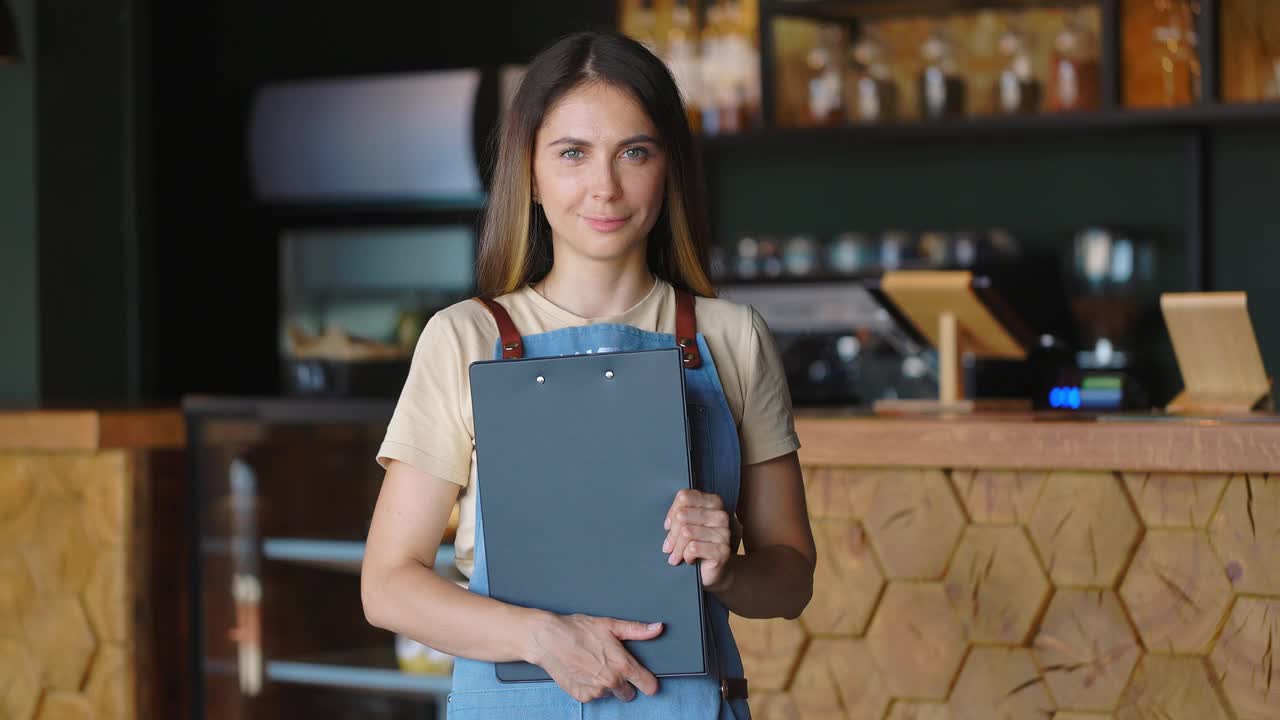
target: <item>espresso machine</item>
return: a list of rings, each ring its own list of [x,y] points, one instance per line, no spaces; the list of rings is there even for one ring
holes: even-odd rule
[[[1075,335],[1072,363],[1059,368],[1039,400],[1044,406],[1055,409],[1100,412],[1148,408],[1149,402],[1143,379],[1148,362],[1138,344],[1140,322],[1157,300],[1155,247],[1141,232],[1114,227],[1092,226],[1081,229],[1074,237],[1067,271],[1067,288]]]

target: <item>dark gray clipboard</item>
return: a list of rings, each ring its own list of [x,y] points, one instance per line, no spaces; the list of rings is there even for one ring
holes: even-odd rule
[[[666,624],[655,640],[624,643],[638,661],[658,677],[708,674],[702,587],[696,565],[670,566],[662,549],[665,515],[679,489],[692,487],[691,454],[680,350],[672,349],[475,362],[470,369],[480,499],[490,595],[507,603],[565,614],[584,614]],[[523,661],[496,664],[497,678],[504,682],[549,680],[543,669]]]

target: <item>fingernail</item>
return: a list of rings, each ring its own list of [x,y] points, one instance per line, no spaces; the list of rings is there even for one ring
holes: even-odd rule
[[[674,553],[672,553],[669,557],[668,561],[670,565],[674,565],[673,566],[677,564],[676,557]]]
[[[670,528],[671,522],[670,517],[667,517],[664,521],[664,530],[669,530]]]
[[[657,622],[648,624],[647,629],[651,630],[655,630],[661,628],[661,623]]]
[[[671,542],[669,539],[663,541],[662,551],[669,553],[672,551]]]

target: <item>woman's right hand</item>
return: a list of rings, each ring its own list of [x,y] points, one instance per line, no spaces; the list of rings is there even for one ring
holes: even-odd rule
[[[588,702],[611,694],[624,702],[634,700],[636,688],[648,696],[658,692],[658,682],[655,676],[640,664],[622,645],[623,640],[651,640],[662,633],[662,623],[651,624],[582,615],[566,616],[547,614],[530,635],[529,661],[543,668],[559,686],[579,702]]]

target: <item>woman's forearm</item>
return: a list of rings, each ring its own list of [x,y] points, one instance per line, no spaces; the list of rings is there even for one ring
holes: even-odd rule
[[[813,580],[813,568],[804,555],[790,546],[778,545],[753,550],[747,554],[733,556],[720,586],[707,588],[733,613],[748,618],[797,618],[807,605],[812,596]]]
[[[403,635],[450,655],[489,662],[529,661],[537,649],[528,646],[537,625],[547,620],[547,613],[506,604],[465,590],[419,563],[409,562],[378,572],[371,572],[361,585],[366,617],[371,624]]]

